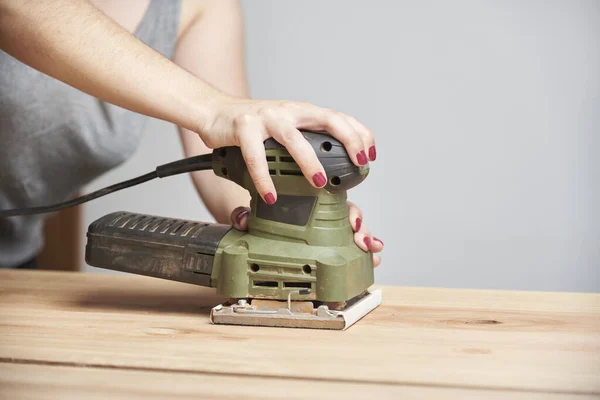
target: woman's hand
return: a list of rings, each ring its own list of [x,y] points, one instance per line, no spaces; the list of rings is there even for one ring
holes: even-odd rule
[[[366,227],[362,222],[362,211],[354,204],[348,201],[349,211],[349,217],[350,223],[354,231],[354,239],[356,244],[364,251],[369,251],[373,252],[373,258],[374,268],[380,265],[381,261],[380,257],[374,253],[382,252],[384,245],[380,239],[372,236]],[[231,213],[231,221],[234,228],[243,231],[247,230],[248,226],[248,215],[251,209],[247,207],[238,207]]]
[[[263,142],[269,137],[273,138],[287,149],[301,169],[304,175],[314,187],[320,188],[326,185],[327,179],[324,169],[312,148],[299,131],[299,129],[326,131],[344,145],[353,163],[358,166],[365,165],[369,160],[374,161],[376,157],[376,151],[373,135],[366,127],[354,118],[338,112],[318,107],[308,103],[281,101],[260,101],[229,97],[219,97],[206,107],[196,130],[204,143],[211,149],[227,146],[236,146],[240,147],[251,177],[259,194],[267,204],[273,204],[278,196],[270,176]]]
[[[384,243],[379,239],[371,235],[366,226],[362,223],[363,219],[362,211],[353,203],[348,201],[349,211],[349,219],[354,231],[354,239],[356,244],[364,251],[370,250],[373,254],[374,268],[380,265],[381,261],[379,256],[375,254],[381,252],[384,247]]]

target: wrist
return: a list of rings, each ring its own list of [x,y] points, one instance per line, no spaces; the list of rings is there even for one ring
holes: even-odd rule
[[[188,94],[179,98],[177,108],[179,112],[179,122],[176,124],[200,135],[207,124],[214,120],[222,104],[232,100],[230,96],[210,86],[202,80],[196,78],[194,84],[190,85],[186,90]]]

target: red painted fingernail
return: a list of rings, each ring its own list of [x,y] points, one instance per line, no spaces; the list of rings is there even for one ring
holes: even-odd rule
[[[368,249],[369,248],[370,248],[371,243],[371,239],[367,236],[365,236],[363,242],[364,240],[364,242]]]
[[[376,159],[376,150],[375,146],[371,146],[369,149],[369,158],[371,161],[375,161]]]
[[[248,214],[248,210],[246,210],[241,212],[237,215],[236,220],[237,224],[240,225],[243,218],[245,216]]]
[[[361,152],[357,154],[357,160],[360,165],[364,165],[368,163],[367,158],[364,150],[361,151]]]
[[[264,197],[264,201],[265,199],[266,204],[271,205],[275,203],[275,198],[273,194],[269,192]]]
[[[320,188],[324,186],[326,186],[325,185],[327,181],[323,173],[320,172],[313,175],[313,181],[316,186]]]
[[[375,237],[372,239],[379,242],[383,245],[384,245],[383,241]]]
[[[359,231],[362,225],[362,220],[361,218],[357,218],[356,221],[356,231]]]

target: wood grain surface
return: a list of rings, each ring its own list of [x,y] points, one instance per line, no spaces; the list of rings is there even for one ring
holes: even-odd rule
[[[383,287],[383,304],[347,332],[211,325],[208,320],[209,309],[221,301],[211,289],[138,276],[29,271],[0,271],[0,392],[37,398],[35,394],[47,390],[65,394],[56,398],[82,398],[76,394],[88,390],[114,398],[153,398],[173,390],[173,398],[186,398],[202,392],[205,398],[237,398],[241,392],[248,398],[316,398],[318,393],[339,393],[325,398],[359,398],[354,394],[367,393],[383,398],[514,398],[598,398],[600,394],[600,294],[587,294]],[[216,393],[213,384],[224,390]],[[268,391],[254,395],[261,388]],[[176,388],[168,382],[179,382]]]
[[[415,385],[377,384],[329,381],[313,381],[300,378],[288,379],[247,376],[235,376],[119,369],[69,367],[26,364],[0,363],[0,399],[41,399],[54,398],[63,400],[126,399],[130,400],[165,399],[208,399],[229,400],[233,399],[260,400],[290,399],[294,400],[325,399],[363,400],[367,398],[378,399],[428,399],[498,400],[502,399],[521,400],[561,400],[565,399],[586,400],[598,399],[593,394],[583,395],[574,394],[463,388],[459,387],[442,387]]]

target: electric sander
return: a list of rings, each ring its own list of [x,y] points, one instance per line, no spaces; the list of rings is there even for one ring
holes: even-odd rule
[[[371,252],[365,252],[355,244],[348,216],[347,191],[362,182],[368,176],[369,166],[356,167],[350,160],[343,145],[325,133],[302,131],[324,167],[328,180],[324,188],[318,189],[309,184],[298,166],[285,148],[272,138],[264,142],[270,174],[279,197],[273,205],[266,204],[256,191],[239,147],[227,147],[213,150],[212,154],[188,158],[158,167],[151,173],[111,188],[117,190],[155,178],[211,168],[217,176],[230,180],[250,191],[251,200],[247,232],[239,231],[227,225],[161,217],[121,211],[109,214],[91,223],[88,229],[85,260],[91,266],[216,288],[216,293],[230,300],[213,308],[210,314],[211,323],[218,324],[330,329],[346,329],[379,305],[382,299],[381,290],[368,291],[374,282],[373,258]],[[79,203],[106,194],[107,189],[101,193],[93,193]]]

